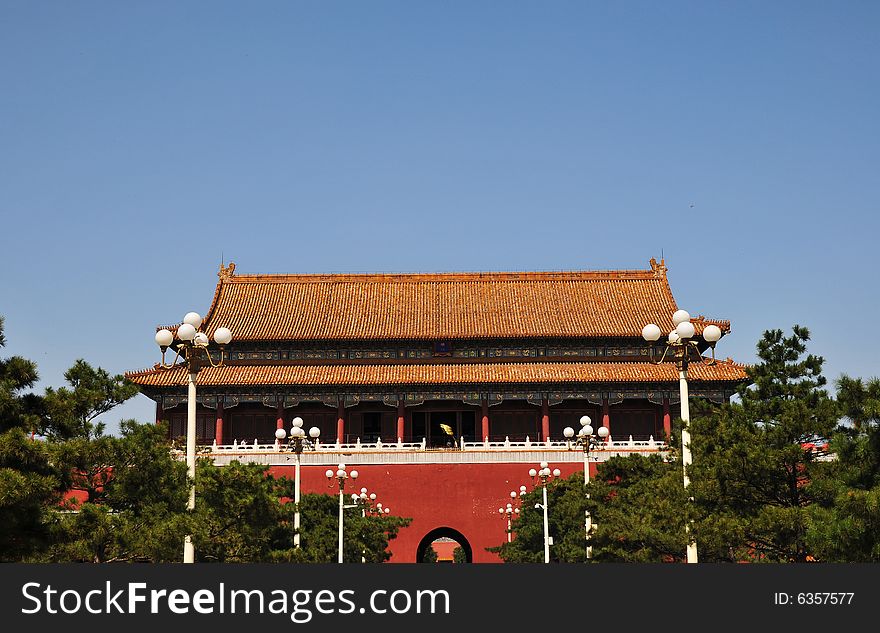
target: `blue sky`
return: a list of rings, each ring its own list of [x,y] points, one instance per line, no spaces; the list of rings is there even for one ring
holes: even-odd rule
[[[116,373],[148,366],[159,358],[152,339],[156,324],[177,322],[190,308],[204,313],[210,303],[221,255],[241,272],[453,271],[647,268],[649,258],[665,255],[674,294],[684,309],[732,321],[733,333],[719,344],[719,355],[750,363],[763,330],[805,324],[813,334],[811,350],[826,357],[826,375],[878,376],[879,339],[863,335],[877,320],[878,173],[880,5],[873,2],[259,2],[1,2],[0,10],[0,303],[8,343],[0,356],[19,354],[38,362],[43,386],[63,384],[63,371],[79,357]],[[120,417],[153,418],[152,401],[140,396],[106,417],[112,430]]]

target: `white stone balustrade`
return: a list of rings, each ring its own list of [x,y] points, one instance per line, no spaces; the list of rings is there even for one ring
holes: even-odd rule
[[[338,459],[340,454],[345,454],[348,461],[361,463],[440,462],[491,462],[518,461],[522,455],[524,461],[534,460],[536,454],[548,455],[548,460],[565,461],[582,461],[582,450],[576,445],[567,441],[548,440],[535,443],[527,437],[522,441],[511,441],[508,436],[502,441],[489,441],[488,437],[480,441],[468,442],[461,436],[457,447],[428,447],[425,437],[417,442],[403,442],[400,438],[395,442],[362,442],[359,438],[352,442],[315,442],[312,449],[303,453],[303,463],[328,463]],[[200,453],[224,458],[221,463],[235,459],[268,463],[282,463],[289,458],[290,452],[284,444],[277,441],[261,442],[257,440],[240,442],[236,439],[230,444],[219,445],[215,442],[200,447]],[[652,436],[647,440],[635,440],[630,436],[624,441],[608,440],[591,452],[591,460],[602,461],[614,455],[665,453],[668,449],[665,443],[656,441]]]
[[[411,451],[440,450],[451,451],[520,450],[524,449],[539,450],[569,450],[571,442],[551,440],[536,443],[527,438],[523,441],[511,441],[508,437],[503,441],[492,442],[487,439],[481,442],[467,442],[462,436],[457,447],[444,447],[428,448],[424,438],[419,442],[405,442],[401,440],[391,443],[385,443],[380,440],[372,443],[363,443],[359,439],[352,443],[344,443],[334,442],[329,444],[316,442],[315,450],[338,452],[390,452],[402,450]],[[232,444],[217,445],[216,441],[209,445],[201,445],[210,452],[284,452],[284,448],[278,440],[262,443],[255,439],[252,443],[240,443],[235,439]],[[661,450],[667,449],[665,443],[654,440],[653,436],[646,440],[635,440],[630,435],[627,441],[609,441],[594,450],[601,451],[606,450],[618,450],[628,448],[639,448]]]

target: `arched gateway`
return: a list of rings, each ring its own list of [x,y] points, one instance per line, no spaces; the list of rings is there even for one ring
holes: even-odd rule
[[[327,492],[324,470],[342,462],[358,467],[364,481],[396,515],[414,519],[391,544],[392,561],[411,562],[436,526],[453,525],[468,534],[468,560],[498,562],[498,557],[484,549],[505,542],[507,525],[497,511],[526,480],[527,468],[549,460],[567,476],[583,468],[583,457],[566,442],[562,431],[585,415],[611,431],[607,442],[593,455],[596,461],[628,452],[650,453],[664,450],[672,418],[678,415],[679,375],[674,362],[652,363],[640,329],[650,322],[669,332],[677,305],[670,290],[665,264],[652,259],[647,270],[490,273],[298,275],[239,275],[232,263],[220,269],[218,285],[200,329],[210,338],[220,326],[231,329],[233,339],[223,352],[223,367],[204,366],[197,375],[196,438],[219,466],[232,460],[255,461],[281,469],[292,464],[275,439],[276,428],[289,428],[295,416],[321,431],[317,448],[302,455],[302,491]],[[157,405],[157,420],[169,421],[171,437],[184,436],[188,422],[186,364],[127,373]],[[743,366],[728,360],[694,366],[689,377],[690,395],[724,403],[747,378]],[[694,317],[695,339],[702,353],[710,346],[700,335],[708,323],[730,332],[730,322]],[[222,353],[211,343],[215,363]]]
[[[471,545],[461,532],[449,527],[438,527],[425,535],[419,543],[416,552],[416,558],[414,562],[418,563],[423,562],[426,550],[438,539],[444,538],[444,537],[456,542],[464,551],[467,563],[473,563],[473,551]]]

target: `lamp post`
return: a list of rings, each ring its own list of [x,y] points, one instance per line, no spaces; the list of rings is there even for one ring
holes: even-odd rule
[[[390,508],[386,507],[380,502],[376,502],[376,493],[368,493],[367,488],[361,488],[360,494],[352,493],[351,497],[352,501],[352,505],[345,505],[344,508],[360,508],[362,513],[362,518],[366,518],[367,515],[380,517],[390,513]],[[361,562],[365,564],[365,550],[362,549],[362,555]]]
[[[351,497],[353,505],[344,507],[357,507],[362,509],[362,517],[371,516],[381,516],[390,513],[390,508],[386,507],[380,502],[376,502],[377,497],[376,493],[368,493],[367,488],[361,488],[360,494],[352,493]]]
[[[529,475],[533,480],[540,479],[540,484],[542,488],[542,504],[536,504],[534,508],[543,508],[544,547],[544,563],[550,563],[550,557],[549,553],[550,541],[548,519],[548,507],[547,482],[551,477],[560,477],[561,471],[557,469],[550,470],[548,462],[544,461],[539,464],[539,470],[533,468],[529,470]]]
[[[355,481],[358,476],[358,471],[354,470],[347,472],[345,464],[339,464],[338,468],[335,472],[329,469],[325,473],[331,488],[333,485],[333,480],[336,479],[338,483],[339,495],[338,541],[338,563],[343,563],[343,517],[344,503],[343,496],[346,480],[350,478]]]
[[[654,359],[656,342],[660,339],[661,331],[657,325],[651,323],[643,327],[642,337],[650,344],[651,363],[660,364],[669,356],[676,364],[679,374],[679,380],[682,428],[681,443],[683,475],[683,483],[686,490],[689,486],[688,468],[692,462],[689,427],[689,409],[687,375],[689,362],[705,362],[710,365],[715,363],[714,351],[716,343],[722,336],[721,328],[713,324],[703,327],[702,338],[712,351],[712,357],[708,359],[702,356],[699,344],[695,338],[695,328],[690,319],[690,314],[684,310],[678,310],[672,316],[674,328],[667,336],[664,352],[658,360]],[[698,563],[698,554],[696,542],[690,535],[690,525],[686,522],[686,530],[688,534],[687,555],[687,563]],[[688,498],[693,502],[693,497]]]
[[[608,428],[601,425],[594,436],[591,418],[585,415],[580,418],[581,429],[577,432],[574,444],[582,446],[583,451],[584,473],[584,482],[585,490],[590,481],[589,462],[590,452],[598,447],[601,443],[605,441],[609,434]],[[588,542],[592,528],[592,521],[588,508],[585,512],[585,536]],[[573,427],[566,427],[562,433],[570,442],[575,435]],[[592,547],[588,544],[586,548],[586,557],[590,560],[592,553]],[[585,493],[588,499],[590,493]]]
[[[509,544],[512,540],[512,520],[514,516],[520,514],[520,507],[514,508],[512,503],[507,503],[506,506],[498,509],[499,514],[502,518],[506,518],[507,524],[507,541]],[[519,491],[510,491],[510,497],[515,500],[519,499],[526,494],[526,486],[521,486]]]
[[[168,329],[160,329],[155,336],[155,341],[160,347],[162,354],[161,367],[166,368],[174,367],[177,359],[183,356],[188,374],[186,457],[189,491],[187,510],[192,511],[195,507],[196,383],[197,374],[205,364],[214,367],[222,366],[224,347],[231,342],[232,334],[227,327],[218,327],[214,333],[214,342],[218,345],[220,352],[219,362],[215,364],[208,351],[209,337],[199,329],[202,324],[202,318],[198,313],[190,312],[185,315],[182,323],[177,329],[178,343],[174,345],[176,352],[175,360],[169,364],[165,364],[165,352],[175,341],[175,335]],[[194,563],[195,556],[191,535],[185,535],[184,544],[184,563]]]
[[[306,433],[302,427],[304,423],[301,417],[295,417],[292,421],[288,449],[295,454],[295,477],[294,500],[295,507],[294,520],[294,548],[300,548],[300,510],[301,488],[301,454],[307,446],[313,450],[321,430],[317,427],[310,427],[308,434],[310,440],[306,440]],[[280,441],[284,440],[288,433],[282,428],[278,428],[275,433],[276,438]]]

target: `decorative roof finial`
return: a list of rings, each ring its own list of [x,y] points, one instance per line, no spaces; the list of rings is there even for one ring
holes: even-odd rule
[[[649,262],[652,270],[657,277],[665,276],[667,271],[667,267],[665,265],[665,259],[661,258],[660,263],[657,262],[656,258],[652,257]]]
[[[223,267],[222,263],[218,272],[218,277],[223,281],[231,279],[234,275],[235,263],[231,262],[228,266]]]

